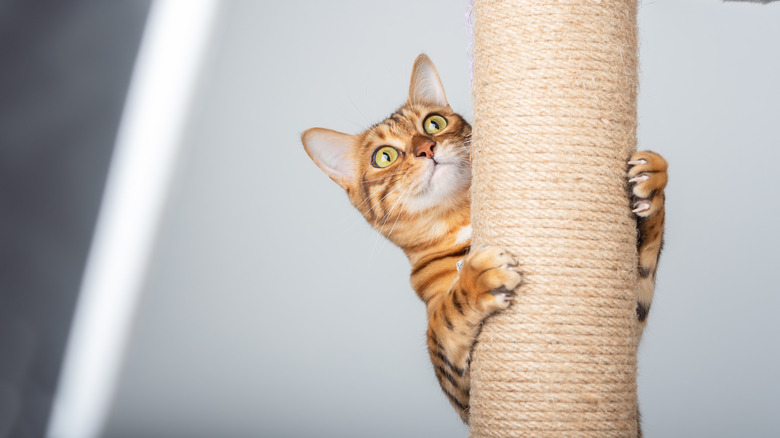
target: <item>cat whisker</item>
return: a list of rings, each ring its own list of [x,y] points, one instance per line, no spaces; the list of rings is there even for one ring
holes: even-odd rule
[[[379,230],[379,234],[375,240],[371,255],[372,259],[379,239],[379,235],[385,236],[382,232],[387,222],[395,209],[407,193],[411,194],[412,183],[409,183],[396,201],[391,208],[384,217],[381,225]],[[397,216],[400,217],[400,214]]]
[[[404,198],[407,192],[411,193],[410,190],[412,188],[412,184],[410,182],[398,198],[394,203],[389,211],[384,215],[381,226],[379,231],[381,235],[385,225],[390,218],[393,212],[398,205]]]
[[[355,224],[359,222],[361,218],[365,218],[376,206],[381,204],[381,201],[388,197],[388,196],[402,187],[403,186],[399,185],[391,190],[380,199],[379,201],[366,211],[362,213],[360,217],[353,220],[348,226],[344,228],[344,232],[352,228]],[[362,206],[371,199],[371,194],[365,199],[357,206],[357,210],[360,211],[360,207]],[[396,181],[391,181],[387,183],[390,184],[394,183]]]
[[[388,235],[389,238],[391,236],[396,225],[402,214],[398,214],[394,223],[387,235]],[[412,191],[409,191],[406,196],[401,205],[400,211],[403,211],[404,207],[405,207],[406,203],[411,196]]]
[[[364,120],[364,124],[368,124],[369,125],[372,123],[360,109],[355,102],[349,95],[350,94],[346,93],[344,94],[349,101],[357,112],[363,119]],[[361,128],[362,130],[362,126],[366,126],[358,123],[357,123],[353,120],[352,122],[357,126]]]
[[[364,217],[370,212],[385,199],[391,194],[402,187],[400,184],[397,187],[391,190],[384,196],[375,204],[364,213],[363,213],[362,217]],[[361,204],[361,206],[367,201],[371,198],[370,194]],[[392,181],[388,183],[391,184],[396,182]]]
[[[369,201],[371,197],[370,193],[356,208],[360,211],[360,207],[362,207],[365,203]],[[400,187],[396,187],[398,188],[392,190],[380,200],[380,202],[384,199],[390,194],[392,193]],[[385,178],[383,177],[384,178],[380,178],[369,180],[364,180],[367,182],[380,180]],[[372,208],[365,212],[362,216],[363,217],[371,211],[375,207],[372,207]]]

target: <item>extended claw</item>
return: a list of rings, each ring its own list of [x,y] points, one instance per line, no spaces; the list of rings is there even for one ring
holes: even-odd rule
[[[631,211],[634,213],[638,213],[646,211],[650,209],[650,203],[648,202],[639,202],[634,205],[635,208]]]

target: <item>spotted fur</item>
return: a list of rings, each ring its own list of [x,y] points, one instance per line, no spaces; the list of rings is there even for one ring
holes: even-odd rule
[[[668,177],[667,172],[668,165],[664,158],[658,154],[650,151],[641,151],[634,154],[629,161],[628,178],[634,210],[637,220],[637,226],[638,272],[639,272],[637,314],[641,330],[645,327],[655,287],[655,282],[659,258],[662,251],[665,216],[665,189]]]
[[[304,147],[314,162],[346,191],[350,201],[374,228],[404,251],[411,264],[410,283],[428,310],[427,344],[434,371],[442,389],[463,420],[468,421],[471,355],[476,338],[485,319],[510,305],[520,278],[517,261],[503,249],[495,247],[472,248],[470,242],[471,231],[469,190],[471,179],[470,160],[471,126],[449,107],[436,68],[425,55],[420,55],[414,65],[407,102],[387,118],[356,136],[320,128],[309,129],[301,136]],[[666,162],[656,153],[639,151],[628,163],[629,184],[638,222],[640,291],[637,314],[643,328],[650,308],[663,231],[664,205],[663,192],[666,182]],[[376,167],[374,154],[385,145],[398,150],[398,158],[385,168]],[[442,116],[447,122],[446,128],[433,134],[427,133],[423,125],[430,115]],[[460,273],[456,266],[462,260]]]

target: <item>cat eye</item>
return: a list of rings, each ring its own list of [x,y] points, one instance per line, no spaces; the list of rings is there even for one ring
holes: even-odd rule
[[[380,168],[384,168],[388,166],[394,162],[398,158],[399,152],[395,148],[388,146],[383,146],[378,149],[374,154],[372,161],[372,164],[376,167]]]
[[[439,115],[429,115],[425,120],[423,124],[423,128],[427,134],[435,134],[441,131],[447,126],[447,122],[445,118]]]

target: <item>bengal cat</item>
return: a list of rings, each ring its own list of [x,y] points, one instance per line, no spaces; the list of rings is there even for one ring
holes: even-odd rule
[[[404,251],[411,264],[411,285],[428,309],[427,347],[441,388],[464,421],[468,422],[471,353],[483,321],[491,315],[508,307],[521,280],[518,260],[499,247],[471,248],[470,200],[469,189],[471,180],[470,159],[471,125],[451,109],[436,69],[427,56],[421,54],[414,63],[407,102],[386,119],[355,136],[321,128],[313,128],[303,132],[302,141],[308,155],[328,176],[345,190],[351,202],[374,228]],[[664,189],[667,182],[667,165],[661,155],[644,150],[635,154],[627,164],[628,185],[638,225],[638,248],[639,296],[637,316],[643,329],[650,308],[664,228]]]

